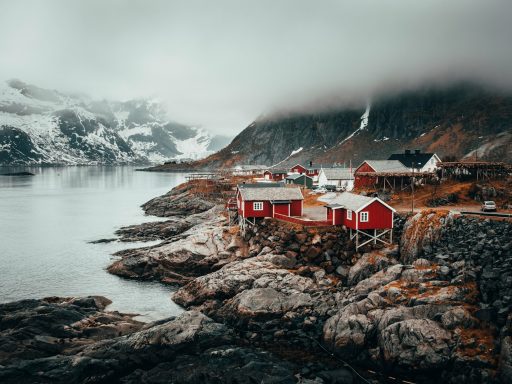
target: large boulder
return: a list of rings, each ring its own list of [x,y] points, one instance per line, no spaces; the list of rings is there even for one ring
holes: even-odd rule
[[[423,370],[441,368],[445,366],[450,360],[452,341],[451,333],[439,326],[437,322],[426,319],[410,319],[391,324],[379,334],[379,344],[384,362],[411,369],[418,369]]]
[[[213,347],[227,344],[233,342],[233,335],[224,325],[216,323],[200,313],[192,311],[183,313],[177,318],[125,336],[98,342],[84,348],[81,352],[69,356],[61,355],[30,360],[22,360],[6,366],[0,371],[0,383],[75,383],[108,382],[130,373],[138,368],[145,368],[154,366],[160,362],[169,361],[184,354],[194,354]]]
[[[405,223],[400,241],[400,254],[401,262],[405,264],[412,264],[414,260],[422,255],[426,252],[430,252],[440,237],[444,227],[453,222],[453,215],[447,211],[442,211],[424,210],[409,218]]]
[[[81,298],[65,298],[53,297],[37,300],[24,300],[0,305],[0,365],[15,361],[40,358],[58,354],[70,349],[90,344],[102,339],[131,333],[140,329],[143,323],[134,320],[132,316],[103,310],[111,301],[101,296],[90,296]]]
[[[371,276],[377,272],[386,268],[391,265],[396,264],[396,262],[381,251],[373,251],[369,253],[366,253],[350,268],[348,276],[348,285],[354,285],[363,280]]]
[[[259,318],[269,318],[284,315],[287,311],[297,310],[306,307],[313,307],[313,301],[310,294],[302,293],[285,294],[272,288],[255,288],[240,292],[223,306],[220,313],[226,318],[240,319],[241,318],[248,318],[252,319]]]
[[[269,254],[231,263],[212,273],[197,278],[178,290],[173,296],[173,300],[186,307],[201,304],[207,300],[226,300],[245,290],[253,288],[272,288],[286,294],[301,293],[319,289],[317,285],[313,279],[295,274],[286,269],[281,268],[272,262],[274,255]]]
[[[190,277],[196,277],[210,272],[237,258],[232,246],[233,239],[237,236],[228,234],[225,219],[221,216],[217,215],[209,221],[197,225],[180,235],[180,239],[151,247],[125,250],[115,254],[119,259],[109,266],[108,272],[124,277],[148,280],[159,280],[166,283],[184,284],[190,281]]]

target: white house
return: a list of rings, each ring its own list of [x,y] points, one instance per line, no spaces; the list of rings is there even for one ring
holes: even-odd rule
[[[435,172],[438,168],[437,163],[441,161],[439,157],[434,153],[425,153],[420,150],[415,150],[413,153],[409,150],[405,150],[404,153],[394,154],[391,155],[388,160],[397,160],[401,162],[404,166],[411,169],[411,171],[413,167],[415,172]]]
[[[350,168],[322,168],[319,173],[318,180],[318,185],[320,186],[331,185],[342,188],[347,191],[352,191],[354,184],[354,176]]]

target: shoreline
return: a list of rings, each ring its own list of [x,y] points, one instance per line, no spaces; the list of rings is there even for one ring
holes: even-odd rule
[[[478,266],[480,254],[465,245],[468,233],[482,233],[478,244],[485,252],[488,238],[500,261],[510,254],[510,248],[498,248],[494,239],[511,233],[510,223],[480,221],[476,219],[458,218],[439,211],[416,214],[413,218],[397,218],[397,238],[402,237],[399,245],[388,249],[368,249],[358,254],[342,229],[311,230],[266,220],[243,238],[227,225],[220,199],[206,199],[196,193],[193,183],[189,182],[143,204],[144,211],[168,220],[121,228],[116,235],[132,239],[161,240],[160,244],[117,252],[118,259],[109,268],[109,272],[125,278],[154,281],[179,287],[172,298],[186,310],[176,318],[146,324],[124,336],[111,338],[104,346],[75,347],[77,356],[92,357],[96,348],[103,348],[102,355],[108,356],[116,345],[128,348],[126,354],[115,359],[154,359],[156,363],[138,365],[138,372],[116,367],[113,374],[132,383],[158,375],[187,375],[188,382],[199,382],[193,372],[186,372],[181,363],[194,365],[197,374],[210,372],[212,363],[204,355],[211,347],[225,357],[215,363],[226,368],[224,379],[230,379],[237,375],[259,380],[279,377],[284,382],[313,382],[317,377],[327,383],[352,383],[362,379],[339,361],[349,361],[370,382],[384,382],[387,374],[417,383],[439,380],[450,382],[500,382],[500,377],[508,378],[507,364],[500,349],[512,345],[507,337],[511,321],[493,300],[493,292],[511,288],[507,284],[495,288],[492,284],[495,278]],[[166,345],[146,346],[141,350],[131,351],[129,345],[152,334],[162,336],[169,332],[173,334]],[[65,355],[57,359],[63,377],[78,373],[71,363],[74,355]],[[175,335],[171,329],[193,335],[203,347],[192,345]],[[243,362],[260,362],[262,369],[240,371]],[[179,348],[185,357],[180,358],[163,350]],[[162,354],[175,362],[176,367],[168,366],[158,357]],[[100,371],[109,376],[112,368],[106,360]],[[9,383],[17,377],[12,369],[3,378]],[[91,380],[85,371],[78,381]],[[47,357],[37,361],[38,365],[50,363]],[[456,250],[447,248],[446,244],[458,244]],[[495,263],[493,268],[509,268]],[[411,337],[416,340],[413,346],[408,344]]]

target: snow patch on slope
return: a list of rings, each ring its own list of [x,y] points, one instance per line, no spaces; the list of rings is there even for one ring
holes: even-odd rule
[[[340,145],[349,140],[355,135],[359,132],[365,129],[368,125],[370,110],[371,106],[370,103],[367,103],[366,109],[360,119],[360,124],[359,128],[344,139],[339,143]]]

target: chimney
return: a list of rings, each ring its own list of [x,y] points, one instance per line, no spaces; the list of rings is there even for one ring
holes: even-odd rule
[[[415,154],[420,154],[421,150],[419,149],[415,149]]]
[[[408,155],[412,152],[408,149],[406,149],[405,152],[406,155]]]
[[[309,167],[312,167],[313,166],[313,162],[311,161],[309,161]]]

